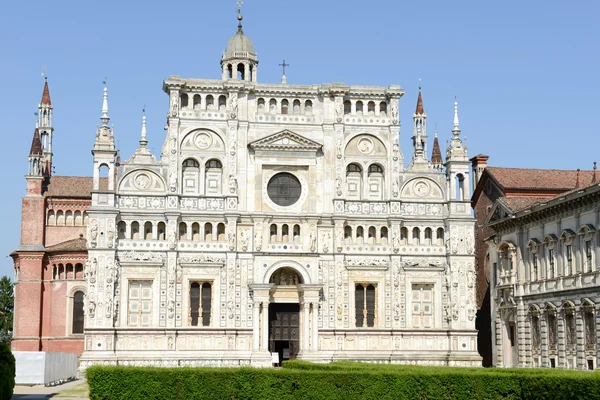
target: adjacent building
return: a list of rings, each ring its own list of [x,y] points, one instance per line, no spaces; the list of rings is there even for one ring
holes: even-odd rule
[[[454,126],[444,162],[436,135],[429,158],[426,116],[420,91],[413,119],[413,146],[407,167],[399,145],[399,101],[405,91],[399,87],[354,86],[341,83],[306,85],[258,82],[258,59],[252,41],[243,33],[241,14],[236,34],[228,42],[221,59],[221,80],[169,77],[162,85],[168,97],[167,133],[158,158],[148,150],[144,115],[138,150],[126,161],[118,163],[113,132],[109,125],[108,91],[105,87],[101,123],[95,135],[89,178],[54,177],[46,160],[51,158],[52,126],[42,119],[33,139],[24,205],[22,245],[13,254],[17,276],[15,347],[51,350],[49,342],[74,343],[82,353],[81,368],[94,364],[184,366],[272,365],[273,359],[297,358],[314,361],[348,360],[439,365],[479,366],[475,326],[474,222],[469,203],[469,159],[460,135],[457,102],[454,106]]]

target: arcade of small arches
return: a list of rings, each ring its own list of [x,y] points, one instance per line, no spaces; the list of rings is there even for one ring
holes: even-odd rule
[[[289,225],[284,223],[282,224],[271,224],[270,226],[269,233],[270,243],[282,243],[292,242],[297,243],[301,241],[301,229],[299,224]]]
[[[344,115],[368,116],[372,116],[387,117],[388,113],[388,103],[384,101],[378,102],[372,101],[368,101],[356,100],[352,99],[350,100],[345,100],[343,105],[344,107]]]
[[[47,210],[47,226],[87,226],[88,222],[88,216],[85,211],[75,210]]]
[[[180,93],[180,108],[183,110],[210,111],[218,111],[222,112],[226,111],[227,105],[227,97],[224,95],[200,94],[201,93],[196,94]]]
[[[148,221],[144,222],[123,220],[118,222],[117,227],[118,235],[118,239],[147,240],[166,240],[166,226],[165,222],[154,222]]]
[[[280,114],[285,115],[289,114],[296,115],[312,115],[313,111],[313,102],[309,100],[302,101],[298,99],[291,100],[287,99],[278,99],[272,98],[268,100],[268,108],[265,98],[257,98],[257,112],[260,114]]]
[[[225,79],[236,79],[246,81],[256,82],[256,64],[244,62],[237,63],[227,63],[223,65],[223,71]],[[243,55],[238,53],[234,53],[237,55]]]
[[[385,226],[378,228],[374,226],[369,227],[356,224],[349,224],[344,227],[344,240],[345,244],[360,244],[385,245],[389,243],[389,228]],[[445,244],[444,239],[444,228],[437,228],[434,235],[434,228],[427,227],[422,230],[418,227],[414,227],[409,231],[409,227],[401,227],[400,232],[399,245],[433,245],[442,246]]]
[[[70,263],[62,264],[64,263],[52,263],[52,280],[79,280],[84,279],[84,271],[83,264],[79,263],[74,264]]]

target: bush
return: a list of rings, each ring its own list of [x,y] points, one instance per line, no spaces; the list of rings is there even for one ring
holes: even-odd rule
[[[577,371],[518,369],[496,369],[404,366],[339,362],[328,364],[314,364],[298,361],[285,363],[282,370],[246,368],[149,368],[127,367],[92,367],[86,370],[91,400],[126,399],[283,399],[395,399],[560,399],[600,398],[600,375],[593,373]]]
[[[10,400],[13,394],[14,387],[15,383],[16,365],[15,359],[10,349],[9,344],[0,342],[0,400]]]

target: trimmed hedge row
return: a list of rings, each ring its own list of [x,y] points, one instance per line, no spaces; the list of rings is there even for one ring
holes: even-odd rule
[[[600,399],[600,376],[596,373],[569,371],[516,369],[511,370],[439,367],[422,367],[351,363],[313,364],[294,361],[281,370],[248,368],[183,368],[91,367],[86,371],[91,400],[185,399],[409,399]]]
[[[7,343],[0,342],[0,400],[10,400],[13,394],[14,387],[15,383],[16,365],[15,359],[10,349],[10,345]]]

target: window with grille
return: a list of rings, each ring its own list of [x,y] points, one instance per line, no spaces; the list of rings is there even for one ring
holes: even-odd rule
[[[193,282],[190,286],[190,308],[189,321],[191,326],[210,326],[211,320],[212,285],[208,282]]]
[[[576,342],[576,331],[574,314],[574,310],[571,308],[567,308],[565,311],[565,319],[566,339],[567,349],[572,350],[574,349]]]
[[[433,309],[433,285],[429,284],[414,284],[412,287],[412,326],[416,328],[432,328],[434,320]]]
[[[586,264],[586,268],[587,272],[592,272],[593,266],[593,253],[592,242],[592,240],[585,241],[585,248]]]
[[[552,314],[548,314],[547,318],[548,324],[548,336],[549,348],[552,350],[556,350],[558,330],[557,327],[557,319],[555,313],[550,313]]]
[[[147,327],[151,325],[152,313],[152,281],[137,281],[135,282],[130,282],[129,291],[128,325],[132,327]]]
[[[554,277],[554,273],[555,269],[554,268],[554,250],[552,249],[548,249],[548,258],[549,266],[548,277],[549,279],[553,279]]]
[[[565,248],[566,267],[565,271],[565,275],[569,275],[573,273],[572,250],[572,245],[566,245]]]
[[[541,343],[540,330],[540,323],[539,316],[537,315],[532,315],[531,318],[531,328],[532,342],[532,346],[534,350],[539,350],[540,348]]]
[[[270,199],[276,204],[280,206],[290,206],[296,203],[300,198],[302,191],[301,183],[292,173],[279,173],[271,178],[267,186],[267,192]]]
[[[84,334],[84,293],[81,291],[76,291],[73,297],[72,326],[72,334]]]
[[[596,346],[596,342],[595,311],[593,306],[585,306],[584,311],[584,317],[585,337],[586,345],[589,349]]]
[[[376,323],[376,317],[375,313],[376,303],[376,287],[374,284],[364,283],[359,283],[355,285],[355,311],[356,327],[374,327]]]
[[[534,281],[538,279],[538,262],[537,253],[532,253],[532,280]]]

